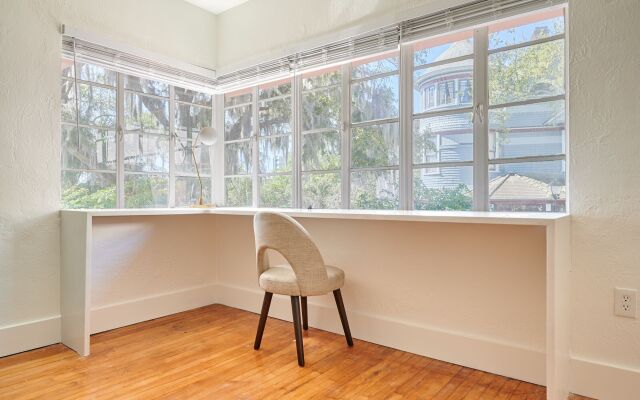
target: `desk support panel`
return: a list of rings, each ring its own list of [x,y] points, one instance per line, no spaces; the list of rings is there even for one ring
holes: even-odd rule
[[[61,226],[61,333],[62,343],[82,356],[89,356],[90,340],[89,322],[90,314],[90,289],[92,216],[90,214],[62,211]]]

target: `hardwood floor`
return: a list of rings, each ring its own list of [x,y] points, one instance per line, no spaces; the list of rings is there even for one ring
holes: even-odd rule
[[[62,345],[54,345],[0,359],[0,399],[215,399],[492,399],[529,400],[546,398],[543,387],[356,340],[353,348],[348,347],[342,336],[311,328],[304,332],[306,367],[298,367],[291,323],[269,318],[267,322],[261,349],[253,351],[253,341],[259,315],[219,305],[213,305],[91,336],[92,355],[83,359]],[[573,396],[574,400],[587,398]]]

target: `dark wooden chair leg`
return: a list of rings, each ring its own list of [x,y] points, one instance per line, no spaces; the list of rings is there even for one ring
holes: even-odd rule
[[[295,335],[297,355],[298,361],[298,365],[302,367],[304,366],[304,354],[303,345],[302,330],[300,316],[300,298],[297,296],[291,296],[291,301],[293,318],[293,322]]]
[[[302,325],[304,330],[308,330],[308,314],[307,301],[307,297],[302,295],[301,299],[302,305]]]
[[[339,313],[344,332],[347,343],[349,346],[353,346],[353,341],[350,330],[344,305],[340,289],[333,291],[333,292]]]
[[[259,323],[254,344],[254,349],[257,350],[260,348],[262,338],[267,319],[271,301],[273,294],[269,292],[265,292]]]

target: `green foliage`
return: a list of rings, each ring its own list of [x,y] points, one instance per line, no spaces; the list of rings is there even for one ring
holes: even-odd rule
[[[116,205],[116,190],[115,186],[111,186],[99,189],[92,189],[91,187],[76,185],[63,188],[62,203],[62,207],[69,209],[92,208],[100,209],[107,208],[114,208]]]
[[[564,85],[564,69],[563,56],[564,50],[563,41],[558,42],[550,42],[492,54],[489,59],[489,89],[491,104],[497,104],[534,97],[540,97],[535,93],[539,91],[543,95],[562,93]]]
[[[303,187],[303,207],[311,207],[315,209],[340,208],[341,204],[341,189],[339,172],[335,173],[315,174],[307,174],[303,176],[302,189]]]
[[[398,209],[398,201],[392,197],[395,194],[391,193],[387,193],[391,196],[379,196],[371,191],[358,191],[352,199],[352,208],[359,209]]]
[[[251,177],[232,177],[225,179],[225,205],[233,207],[250,206],[252,201],[252,184]]]
[[[290,175],[278,175],[260,179],[261,184],[260,191],[260,206],[265,207],[291,207],[292,192],[291,177]]]
[[[168,177],[149,175],[131,175],[125,182],[125,207],[130,208],[158,207],[167,206],[168,202]]]
[[[414,207],[418,210],[452,210],[461,211],[470,210],[472,206],[472,193],[465,185],[460,184],[452,188],[429,188],[424,185],[421,179],[417,178],[414,181]]]

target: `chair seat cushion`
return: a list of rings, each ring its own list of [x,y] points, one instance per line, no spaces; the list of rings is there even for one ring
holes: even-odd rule
[[[288,266],[278,266],[270,267],[261,274],[259,278],[260,287],[267,292],[284,295],[293,296],[301,296],[294,271]],[[328,280],[322,283],[310,293],[304,295],[320,295],[328,293],[341,288],[344,283],[344,272],[340,269],[334,266],[326,265]]]

